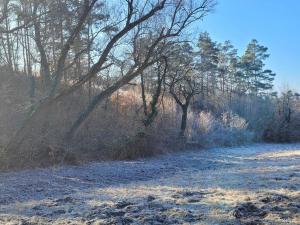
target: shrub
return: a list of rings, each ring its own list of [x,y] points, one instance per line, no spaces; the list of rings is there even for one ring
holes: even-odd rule
[[[248,143],[253,140],[254,136],[253,132],[247,131],[247,125],[245,120],[237,115],[230,112],[226,112],[222,113],[220,118],[216,118],[209,112],[200,112],[199,114],[189,113],[189,128],[188,137],[190,141],[196,141],[200,145],[205,147],[226,146],[231,146]]]

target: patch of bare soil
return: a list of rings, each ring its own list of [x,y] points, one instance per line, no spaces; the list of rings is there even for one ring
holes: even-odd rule
[[[250,201],[240,204],[235,208],[234,212],[234,216],[243,224],[251,225],[255,225],[266,224],[264,221],[269,219],[276,218],[287,222],[295,220],[300,221],[300,194],[290,197],[286,195],[282,194],[272,193],[268,193],[260,197],[255,201]]]
[[[209,225],[213,224],[232,225],[258,225],[262,224],[273,225],[289,224],[300,225],[300,145],[262,145],[234,148],[223,148],[185,152],[147,160],[97,163],[79,166],[68,166],[57,168],[31,170],[13,173],[0,173],[0,224],[32,225],[47,224],[76,224],[80,225],[115,224],[196,224]]]

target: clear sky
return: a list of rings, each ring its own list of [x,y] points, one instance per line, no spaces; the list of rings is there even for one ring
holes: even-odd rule
[[[244,51],[247,44],[253,38],[257,39],[259,43],[269,48],[270,57],[267,62],[267,67],[273,70],[277,75],[275,83],[276,90],[280,90],[284,86],[289,85],[289,87],[299,92],[300,90],[300,0],[218,0],[218,4],[214,12],[206,17],[199,27],[194,27],[199,31],[207,31],[215,41],[222,42],[226,40],[231,40],[240,53]]]

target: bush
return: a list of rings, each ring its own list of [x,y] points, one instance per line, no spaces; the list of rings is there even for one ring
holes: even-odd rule
[[[264,140],[270,142],[288,143],[291,142],[299,142],[300,140],[300,113],[298,113],[293,116],[292,117],[290,122],[288,122],[284,119],[279,117],[274,117],[274,121],[276,121],[276,123],[270,123],[264,132]]]
[[[189,128],[188,137],[190,141],[195,142],[204,147],[227,146],[233,146],[248,143],[252,141],[254,137],[254,133],[247,130],[247,124],[245,120],[232,112],[228,112],[222,113],[220,118],[216,118],[209,112],[200,112],[199,114],[189,113]]]
[[[264,131],[264,140],[271,142],[300,142],[300,100],[298,95],[290,91],[288,91],[283,93],[279,98],[277,98],[274,104],[275,112],[273,113],[271,122],[267,125]]]
[[[119,91],[96,109],[76,135],[72,142],[65,144],[63,138],[66,132],[80,112],[85,108],[88,103],[88,90],[83,89],[66,98],[37,117],[30,132],[23,142],[19,152],[0,152],[0,167],[5,167],[8,160],[10,165],[17,168],[32,167],[41,167],[63,163],[68,163],[72,164],[96,160],[127,159],[146,157],[179,149],[181,145],[178,141],[178,126],[177,113],[175,109],[175,103],[166,97],[164,99],[164,106],[159,108],[159,113],[151,127],[145,128],[142,122],[144,118],[139,89],[130,86],[125,89]],[[6,146],[9,140],[21,125],[29,111],[33,101],[37,101],[41,97],[38,85],[34,99],[30,99],[28,88],[28,77],[18,74],[0,74],[2,80],[0,92],[0,146]]]

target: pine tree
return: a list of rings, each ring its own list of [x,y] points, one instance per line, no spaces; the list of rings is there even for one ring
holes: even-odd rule
[[[218,56],[219,50],[217,47],[217,43],[213,41],[212,40],[207,32],[205,32],[200,34],[197,46],[198,46],[199,50],[197,54],[198,58],[197,67],[201,76],[202,79],[201,84],[201,91],[203,98],[204,96],[204,92],[206,89],[206,96],[208,97],[210,93],[215,94],[215,90],[217,86],[217,80]]]
[[[238,60],[237,51],[231,43],[230,41],[226,41],[222,44],[218,44],[219,53],[218,56],[218,75],[220,87],[220,89],[222,93],[223,94],[227,93],[230,98],[236,81],[235,76],[237,72],[237,68]]]
[[[252,94],[258,95],[259,94],[264,94],[273,87],[273,83],[275,75],[271,70],[265,68],[265,60],[268,59],[269,55],[267,52],[268,48],[259,44],[257,40],[253,39],[248,45],[246,50],[244,54],[241,58],[240,64],[243,74],[244,78],[247,83],[247,91]]]

